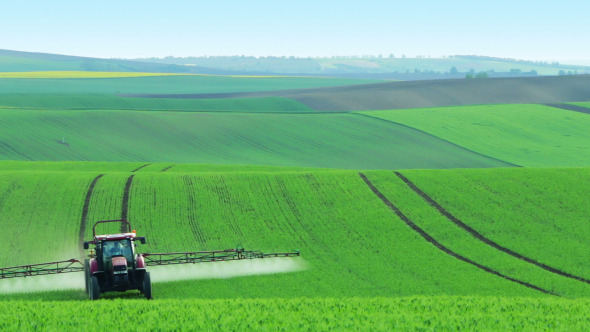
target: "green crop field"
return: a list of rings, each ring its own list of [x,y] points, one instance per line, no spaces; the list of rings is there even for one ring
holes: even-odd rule
[[[53,111],[0,109],[0,160],[42,160],[55,161],[88,160],[97,161],[194,162],[212,164],[237,164],[370,169],[411,168],[497,167],[511,165],[475,153],[415,130],[369,117],[352,114],[267,114],[107,111]]]
[[[274,252],[300,250],[301,257],[151,267],[154,301],[147,301],[136,291],[102,294],[99,301],[89,302],[83,290],[83,273],[0,280],[0,330],[80,330],[99,315],[106,322],[101,328],[115,328],[120,317],[137,317],[146,323],[126,328],[132,330],[324,330],[586,330],[590,324],[590,278],[588,237],[590,208],[590,119],[587,114],[541,105],[493,105],[397,110],[363,108],[372,93],[361,93],[356,105],[342,99],[347,111],[327,113],[313,96],[333,90],[316,88],[372,83],[378,81],[299,77],[239,77],[204,75],[162,75],[139,72],[74,72],[84,63],[78,58],[69,72],[0,73],[0,267],[84,257],[80,239],[91,239],[94,221],[126,218],[148,244],[138,246],[138,252],[173,252],[230,249],[242,244],[247,250]],[[196,99],[130,97],[125,94],[203,94]],[[99,233],[120,233],[119,225],[100,226]],[[59,65],[42,57],[28,60],[32,65]],[[125,62],[113,62],[108,66],[125,66]],[[254,93],[220,96],[216,93]],[[278,91],[306,88],[310,91]]]
[[[301,249],[304,268],[295,272],[220,279],[205,279],[163,282],[154,278],[154,302],[146,301],[133,292],[105,295],[107,300],[89,304],[82,289],[12,294],[35,276],[20,284],[12,280],[0,280],[1,329],[78,329],[87,317],[73,312],[137,315],[141,313],[148,324],[157,329],[156,316],[189,328],[226,329],[229,325],[246,329],[267,329],[281,324],[286,330],[343,328],[466,330],[481,329],[578,330],[589,324],[587,299],[590,287],[587,283],[557,274],[496,250],[450,222],[392,171],[363,171],[368,181],[433,240],[470,263],[450,254],[425,238],[388,207],[356,171],[238,166],[224,166],[157,163],[138,169],[143,163],[43,162],[0,162],[0,227],[11,236],[0,241],[0,251],[13,253],[0,256],[0,266],[32,263],[80,256],[77,244],[82,221],[87,239],[94,220],[120,218],[124,186],[132,174],[127,216],[138,234],[147,236],[148,244],[137,248],[143,252],[223,249],[242,244],[247,248],[274,251]],[[535,260],[583,278],[590,278],[590,272],[585,266],[584,238],[590,206],[584,200],[590,192],[588,168],[537,169],[500,168],[481,170],[408,170],[401,173],[459,219],[494,241]],[[89,202],[87,220],[80,220],[88,185],[101,173]],[[209,268],[206,262],[192,270],[197,274]],[[41,250],[51,243],[51,250]]]
[[[510,163],[522,166],[590,166],[590,117],[586,114],[539,105],[518,105],[493,105],[383,111],[367,112],[362,113],[418,129],[476,152]]]

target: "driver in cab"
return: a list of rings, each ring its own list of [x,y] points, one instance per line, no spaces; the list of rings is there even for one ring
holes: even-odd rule
[[[114,246],[111,248],[109,252],[111,257],[119,255],[123,255],[123,248],[120,242],[114,242]]]

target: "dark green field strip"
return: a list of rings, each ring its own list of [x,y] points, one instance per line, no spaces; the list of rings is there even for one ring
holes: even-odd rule
[[[0,110],[0,153],[0,160],[71,160],[124,161],[287,166],[362,169],[455,168],[474,167],[504,167],[508,164],[471,152],[413,129],[364,116],[352,114],[238,114],[114,111],[56,111]]]
[[[354,85],[379,82],[374,80],[343,79],[333,78],[294,77],[241,77],[219,76],[188,76],[170,76],[148,77],[118,78],[59,79],[0,79],[0,90],[4,93],[49,94],[70,94],[74,93],[97,94],[170,94],[203,93],[222,93],[268,91],[325,87],[345,85]]]
[[[543,105],[487,105],[422,109],[363,112],[369,115],[418,129],[476,152],[511,163],[527,167],[573,167],[590,166],[590,118],[585,114],[560,109]]]
[[[544,104],[547,106],[558,108],[566,110],[590,114],[590,109],[586,107],[576,105],[572,104],[560,103],[554,103],[552,104]]]
[[[472,260],[453,251],[440,243],[411,220],[397,207],[379,191],[363,173],[359,173],[360,176],[375,195],[386,205],[403,221],[427,241],[443,252],[459,260],[477,267],[485,271],[486,272],[516,283],[529,288],[548,294],[559,296],[559,295],[547,290],[531,284],[527,282],[510,277]]]
[[[453,171],[442,171],[436,174],[418,171],[403,171],[405,176],[453,215],[484,236],[499,245],[510,249],[524,256],[570,274],[586,279],[590,278],[590,270],[586,262],[590,254],[590,248],[587,242],[590,229],[587,216],[590,215],[590,204],[586,198],[590,195],[590,174],[587,168],[566,168],[562,169],[514,169],[508,173],[502,170],[482,170],[475,172],[471,170]]]
[[[123,110],[205,112],[217,111],[222,112],[244,112],[263,113],[267,112],[276,113],[286,112],[291,113],[309,113],[315,111],[303,104],[287,98],[272,97],[264,98],[218,99],[208,99],[204,100],[186,99],[142,98],[129,98],[112,95],[91,94],[81,93],[60,94],[0,93],[0,108],[40,109],[51,110]]]
[[[535,265],[547,271],[569,278],[590,284],[590,280],[577,276],[571,274],[552,267],[520,254],[508,248],[502,246],[486,237],[450,213],[403,175],[399,171],[394,173],[415,192],[448,219],[458,226],[466,231],[477,239],[490,246],[496,249],[522,260]]]

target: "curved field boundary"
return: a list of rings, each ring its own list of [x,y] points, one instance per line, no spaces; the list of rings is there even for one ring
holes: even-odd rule
[[[169,166],[168,166],[161,170],[161,172],[165,172],[169,170],[170,169],[176,165],[171,165]]]
[[[543,104],[546,106],[557,108],[565,110],[578,112],[583,113],[590,114],[590,108],[575,105],[560,103],[556,103],[554,104]]]
[[[484,157],[500,162],[507,164],[508,166],[517,167],[522,167],[522,166],[515,164],[496,158],[474,151],[450,141],[427,132],[417,128],[409,126],[405,124],[373,116],[359,112],[353,112],[353,114],[361,116],[370,117],[370,118],[379,120],[411,129],[412,129],[439,140],[443,141],[456,147],[471,153]]]
[[[79,236],[79,240],[80,246],[84,242],[84,238],[86,229],[86,224],[87,220],[90,201],[94,188],[99,179],[105,175],[101,174],[95,177],[88,188],[84,203],[80,224]],[[84,252],[82,247],[80,247],[80,252],[81,256],[84,256]]]
[[[125,186],[123,199],[121,215],[121,219],[126,220],[127,220],[128,216],[128,205],[130,193],[130,189],[135,175],[131,175],[127,180]],[[121,228],[121,233],[126,232],[126,230],[123,223],[122,223]],[[142,166],[143,167],[147,165]]]
[[[397,176],[430,205],[439,211],[445,217],[477,239],[494,248],[500,251],[539,267],[549,272],[565,277],[573,279],[590,284],[590,280],[570,274],[537,261],[531,258],[522,255],[487,238],[465,223],[450,213],[407,178],[399,172],[394,172]]]
[[[150,163],[146,164],[145,164],[131,171],[132,172],[136,172],[142,169],[143,168],[148,166],[152,164]]]
[[[411,228],[423,237],[427,241],[445,253],[462,261],[475,266],[487,272],[505,279],[519,284],[529,288],[534,289],[543,293],[560,297],[559,295],[539,287],[531,284],[505,275],[488,267],[471,260],[455,252],[441,244],[412,221],[398,208],[377,189],[372,183],[363,173],[359,173],[359,175],[376,196],[380,198],[386,206],[387,205],[401,219]]]

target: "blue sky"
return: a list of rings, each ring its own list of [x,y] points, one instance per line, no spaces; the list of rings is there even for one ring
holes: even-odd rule
[[[0,20],[0,48],[109,58],[219,55],[280,55],[313,56],[380,54],[413,57],[419,55],[436,57],[457,54],[473,54],[537,60],[584,61],[590,64],[590,24],[588,18],[590,2],[586,1],[468,1],[375,1],[289,0],[195,1],[106,0],[100,1],[47,1],[15,0],[1,5]]]

